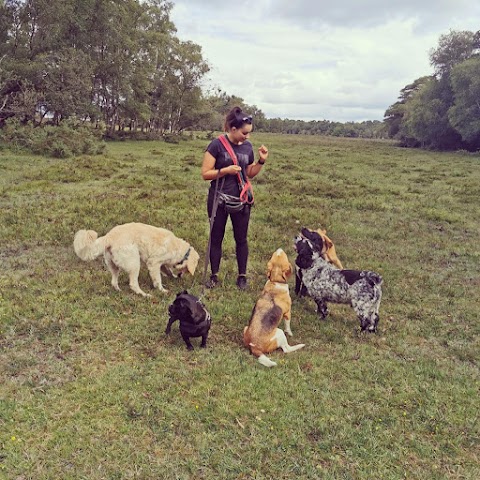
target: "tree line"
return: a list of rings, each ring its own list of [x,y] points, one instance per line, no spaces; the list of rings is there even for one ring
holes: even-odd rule
[[[172,2],[160,0],[5,0],[0,5],[0,127],[11,118],[23,124],[42,125],[46,123],[56,125],[65,120],[73,117],[101,126],[111,137],[133,132],[178,133],[186,129],[199,129],[215,131],[221,129],[225,113],[236,104],[255,116],[255,129],[266,131],[296,134],[300,133],[373,138],[382,135],[382,122],[342,123],[325,120],[308,122],[281,118],[268,119],[258,107],[246,104],[243,99],[218,90],[207,92],[202,91],[202,82],[211,68],[203,58],[200,46],[193,43],[180,41],[170,17]]]
[[[96,126],[111,137],[136,134],[155,135],[176,134],[188,129],[221,130],[225,113],[237,104],[255,116],[255,129],[267,132],[373,138],[395,137],[402,145],[444,149],[460,148],[475,149],[480,148],[480,60],[479,55],[480,33],[452,31],[440,38],[439,46],[431,52],[431,61],[436,73],[418,79],[401,90],[398,101],[387,109],[384,121],[349,122],[345,123],[323,120],[307,121],[266,117],[257,106],[246,104],[243,99],[219,90],[205,92],[202,86],[210,67],[203,57],[201,46],[178,38],[170,14],[174,3],[162,0],[0,0],[0,128],[12,122],[21,125],[59,125],[73,119]]]
[[[385,111],[385,122],[390,137],[398,139],[403,146],[428,148],[442,150],[464,149],[472,151],[480,150],[480,31],[451,31],[447,34],[441,35],[438,46],[430,51],[430,62],[434,70],[433,74],[418,78],[401,90],[398,100]]]
[[[175,27],[170,18],[172,3],[160,0],[4,0],[0,7],[0,124],[13,117],[24,123],[40,124],[46,121],[56,124],[69,117],[75,117],[94,123],[103,123],[109,132],[128,127],[163,132],[176,132],[198,121],[204,113],[200,82],[210,68],[201,53],[201,47],[191,42],[182,42],[177,37]]]

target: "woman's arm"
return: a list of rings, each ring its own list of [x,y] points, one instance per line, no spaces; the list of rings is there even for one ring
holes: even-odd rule
[[[216,160],[214,156],[207,151],[206,151],[204,155],[201,173],[203,180],[212,180],[226,176],[232,174],[236,174],[236,172],[241,170],[241,167],[236,165],[232,165],[219,169],[215,169],[215,164]]]
[[[255,163],[250,164],[247,168],[247,175],[250,179],[251,178],[255,177],[260,171],[263,165],[268,157],[268,150],[263,144],[258,150],[260,159]]]
[[[248,166],[246,170],[248,178],[254,178],[260,171],[262,167],[262,164],[260,164],[259,161]]]

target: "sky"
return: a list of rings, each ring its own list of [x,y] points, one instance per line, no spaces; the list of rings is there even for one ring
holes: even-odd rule
[[[201,46],[203,57],[211,67],[203,86],[206,92],[220,88],[223,92],[242,98],[246,104],[258,106],[268,118],[311,120],[349,121],[382,120],[386,109],[397,101],[401,89],[419,77],[433,73],[429,56],[431,50],[437,48],[440,36],[454,30],[480,31],[480,0],[259,0],[173,0],[171,18],[177,29],[177,36],[183,41],[191,41]]]

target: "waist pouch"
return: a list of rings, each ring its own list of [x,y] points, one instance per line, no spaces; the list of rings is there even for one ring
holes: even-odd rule
[[[237,197],[223,193],[224,192],[218,192],[218,206],[224,208],[227,213],[235,213],[242,212],[244,208],[247,204],[241,201],[239,197]]]

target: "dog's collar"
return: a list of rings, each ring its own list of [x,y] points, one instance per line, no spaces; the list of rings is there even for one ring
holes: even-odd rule
[[[189,258],[189,257],[191,250],[191,246],[189,246],[189,247],[183,258],[178,262],[173,266],[175,266],[180,265]]]
[[[273,282],[269,280],[268,279],[267,283],[269,282],[272,284],[274,284],[275,288],[284,290],[288,291],[289,290],[289,286],[288,283],[278,282]]]
[[[196,302],[196,303],[200,305],[200,306],[203,310],[204,311],[206,316],[204,321],[207,322],[211,321],[211,316],[209,312],[203,304],[198,298]]]

